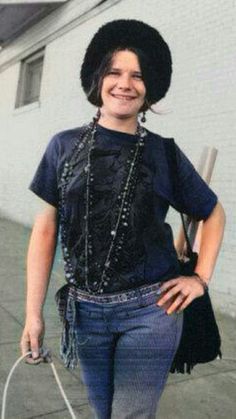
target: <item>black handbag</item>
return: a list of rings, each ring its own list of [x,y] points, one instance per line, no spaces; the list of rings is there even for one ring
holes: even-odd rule
[[[183,328],[180,343],[171,367],[170,373],[191,373],[191,371],[196,364],[205,363],[212,361],[218,357],[222,358],[221,348],[221,340],[213,309],[208,291],[205,291],[204,295],[193,300],[183,311]],[[193,252],[187,236],[186,235],[188,261],[183,260],[179,260],[180,266],[180,271],[182,275],[190,276],[193,275],[197,260],[197,253]],[[184,226],[184,220],[181,213],[183,224]],[[186,228],[184,227],[185,235],[186,233]]]
[[[190,373],[194,366],[201,363],[206,363],[212,361],[218,357],[222,358],[221,345],[221,339],[210,298],[208,290],[206,290],[204,295],[193,300],[183,311],[183,328],[179,346],[175,355],[170,371],[172,373]],[[188,236],[183,214],[181,215],[187,248],[186,258],[179,260],[180,268],[180,274],[191,277],[194,273],[198,255],[192,249]],[[171,166],[175,171],[173,174],[174,183],[176,181],[177,167],[174,142],[166,140],[166,145],[167,157]]]

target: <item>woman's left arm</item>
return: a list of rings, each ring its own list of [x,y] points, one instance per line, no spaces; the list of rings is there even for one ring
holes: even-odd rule
[[[225,222],[225,212],[220,202],[218,202],[208,218],[203,222],[200,249],[197,264],[194,271],[208,284],[212,276],[223,237]],[[204,290],[197,276],[190,277],[180,276],[180,277],[167,281],[161,286],[160,291],[163,293],[156,303],[160,306],[165,306],[167,314],[182,310],[188,306],[194,299],[203,295]]]
[[[222,242],[225,224],[225,219],[226,219],[224,210],[220,202],[218,202],[210,215],[203,223],[201,235],[201,244],[199,253],[198,260],[195,270],[204,281],[208,284],[212,276],[216,262],[217,258]]]

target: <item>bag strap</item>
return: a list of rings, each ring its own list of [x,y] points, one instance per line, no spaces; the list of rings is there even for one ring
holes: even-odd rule
[[[164,145],[165,147],[168,164],[170,170],[172,183],[174,188],[174,193],[177,194],[178,188],[178,168],[176,152],[175,143],[173,138],[169,138],[165,140]],[[187,227],[184,218],[184,214],[180,213],[183,229],[187,247],[187,256],[191,256],[194,253],[190,242],[187,230]]]

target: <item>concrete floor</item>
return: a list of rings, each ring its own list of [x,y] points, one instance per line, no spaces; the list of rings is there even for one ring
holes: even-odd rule
[[[223,359],[204,365],[197,366],[191,375],[170,375],[160,403],[158,419],[236,419],[236,334],[235,319],[228,317],[217,312],[216,314],[222,338],[222,345]],[[0,284],[1,288],[0,299],[0,394],[1,398],[8,372],[15,361],[20,355],[19,344],[24,318],[25,259],[30,231],[21,225],[5,220],[0,220],[0,232],[1,236],[0,251],[1,256],[0,275]],[[14,374],[10,386],[7,401],[6,419],[18,418],[22,419],[31,418],[65,419],[70,417],[54,380],[50,366],[42,363],[38,366],[30,366],[22,362]],[[45,308],[46,330],[45,343],[52,351],[53,359],[62,381],[63,385],[79,419],[88,419],[93,417],[89,409],[85,389],[81,381],[79,370],[69,371],[64,368],[59,357],[59,341],[61,326],[57,316],[54,300],[55,291],[64,283],[59,252],[56,258]]]

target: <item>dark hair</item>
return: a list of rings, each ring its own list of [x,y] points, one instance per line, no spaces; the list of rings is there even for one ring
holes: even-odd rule
[[[111,67],[113,57],[115,53],[120,51],[127,50],[135,53],[138,59],[141,70],[144,83],[146,90],[146,95],[145,102],[139,111],[146,111],[151,107],[151,103],[149,103],[149,92],[151,88],[152,78],[152,68],[149,63],[147,57],[141,49],[128,47],[124,48],[120,47],[108,52],[104,57],[98,69],[94,74],[90,90],[87,95],[89,101],[96,106],[101,107],[102,105],[101,91],[103,80],[106,75]]]

